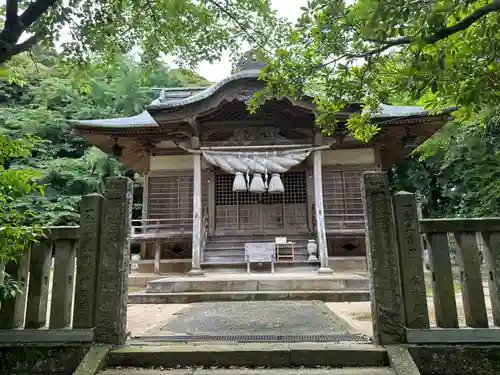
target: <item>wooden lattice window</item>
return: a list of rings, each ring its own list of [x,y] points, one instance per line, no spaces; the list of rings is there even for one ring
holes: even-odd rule
[[[350,229],[360,229],[364,227],[364,220],[362,199],[361,192],[361,175],[367,170],[371,170],[374,168],[370,166],[347,169],[342,169],[332,166],[324,166],[322,171],[323,185],[323,201],[325,217],[325,225],[327,230]]]
[[[277,193],[273,194],[263,193],[260,194],[247,191],[245,192],[233,192],[233,184],[234,176],[229,174],[217,174],[216,179],[215,200],[217,205],[245,205],[262,204],[266,205],[283,204],[294,204],[307,203],[307,193],[305,173],[302,171],[293,171],[282,174],[281,175],[285,190],[284,193]]]
[[[184,219],[188,219],[192,218],[193,208],[193,175],[184,175],[150,176],[148,182],[148,219],[172,219],[177,218]]]

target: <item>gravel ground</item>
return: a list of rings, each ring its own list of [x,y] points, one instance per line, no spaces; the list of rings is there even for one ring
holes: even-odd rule
[[[218,334],[222,335],[263,334],[281,334],[286,335],[309,334],[324,334],[343,333],[347,331],[342,322],[334,312],[328,309],[323,302],[315,301],[252,301],[246,302],[202,303],[194,304],[181,311],[161,328],[162,333],[185,334]]]

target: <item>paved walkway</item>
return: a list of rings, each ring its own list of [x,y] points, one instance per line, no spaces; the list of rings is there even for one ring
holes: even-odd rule
[[[327,307],[325,303],[318,301],[253,301],[251,302],[235,302],[201,303],[186,305],[163,305],[178,307],[173,309],[171,314],[164,314],[164,318],[154,326],[146,330],[142,327],[134,327],[129,318],[129,325],[133,336],[145,334],[164,335],[186,334],[191,335],[201,334],[214,335],[242,335],[246,334],[263,335],[295,335],[342,334],[351,330],[344,320]],[[162,310],[158,309],[157,314],[162,315]],[[133,305],[128,308],[133,308],[140,305]]]

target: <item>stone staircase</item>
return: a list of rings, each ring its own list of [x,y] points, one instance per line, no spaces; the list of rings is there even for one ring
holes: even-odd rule
[[[245,243],[258,242],[274,242],[276,236],[252,236],[249,235],[245,236],[216,236],[208,237],[203,256],[202,268],[207,269],[214,269],[222,271],[223,269],[234,268],[245,265]],[[310,238],[309,236],[287,236],[287,240],[295,243],[294,254],[295,252],[295,262],[281,260],[276,263],[277,268],[290,268],[294,267],[317,268],[320,262],[312,263],[308,261],[307,243]],[[290,252],[290,248],[284,248],[284,252]]]
[[[266,273],[213,273],[207,272],[202,276],[172,276],[149,281],[145,291],[129,293],[128,302],[132,304],[150,304],[183,303],[218,301],[312,300],[317,300],[333,302],[356,301],[368,301],[370,297],[368,278],[351,274],[334,273],[333,275],[319,275],[315,272],[301,272],[295,271],[290,273],[278,272],[274,274]]]
[[[127,375],[150,374],[183,375],[343,375],[419,375],[418,371],[400,371],[390,366],[393,362],[385,348],[369,344],[327,343],[225,343],[160,343],[153,345],[142,342],[137,342],[124,347],[112,349],[108,354],[105,369],[99,373],[105,375]]]

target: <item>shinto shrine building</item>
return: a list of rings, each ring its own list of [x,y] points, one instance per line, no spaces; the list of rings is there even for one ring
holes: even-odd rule
[[[262,64],[248,59],[237,71],[210,87],[162,89],[160,96],[139,115],[125,118],[73,121],[76,130],[104,152],[118,154],[122,163],[145,177],[142,221],[134,222],[131,240],[142,245],[139,272],[185,273],[200,274],[209,269],[245,270],[245,244],[256,242],[275,242],[279,236],[284,245],[276,256],[276,269],[311,269],[329,273],[336,263],[363,258],[365,253],[364,220],[360,186],[360,175],[367,170],[387,170],[404,159],[413,148],[427,139],[443,126],[450,118],[449,110],[437,115],[431,114],[422,107],[382,105],[372,121],[380,125],[381,131],[372,141],[365,143],[343,134],[323,135],[315,123],[315,107],[311,99],[299,101],[285,98],[267,101],[254,115],[247,111],[247,102],[264,84],[257,79]],[[354,111],[361,111],[360,106],[353,105],[337,115],[341,123]]]

